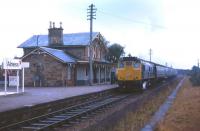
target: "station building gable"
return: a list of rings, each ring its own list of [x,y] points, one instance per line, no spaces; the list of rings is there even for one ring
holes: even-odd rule
[[[54,24],[53,27],[50,24],[49,31],[49,35],[35,35],[30,38],[21,44],[18,48],[23,48],[24,52],[24,56],[22,57],[22,61],[26,62],[30,62],[30,68],[26,69],[25,72],[26,77],[25,80],[25,86],[68,86],[83,85],[87,85],[89,81],[88,82],[89,74],[89,55],[90,33],[88,32],[81,33],[63,34],[63,27],[56,28]],[[110,70],[112,65],[107,61],[105,59],[105,55],[108,50],[104,40],[102,36],[99,32],[94,32],[92,36],[93,36],[92,41],[93,63],[93,83],[98,84],[104,83],[110,81]]]
[[[68,85],[69,86],[74,85],[73,80],[71,76],[74,76],[74,73],[72,69],[76,61],[76,59],[68,55],[61,50],[53,49],[49,48],[39,47],[23,57],[22,56],[22,60],[30,63],[30,68],[25,69],[25,76],[26,74],[25,81],[25,85],[28,86],[64,86]],[[68,76],[69,72],[71,74],[69,80]],[[71,70],[67,69],[70,68]]]

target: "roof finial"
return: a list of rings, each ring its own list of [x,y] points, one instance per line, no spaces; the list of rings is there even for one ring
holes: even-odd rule
[[[50,25],[49,27],[51,30],[52,26],[52,22],[50,20]]]

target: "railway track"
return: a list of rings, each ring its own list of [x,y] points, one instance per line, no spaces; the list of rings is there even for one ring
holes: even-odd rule
[[[113,130],[115,126],[119,124],[121,120],[125,118],[125,122],[127,120],[126,117],[128,115],[133,114],[129,112],[133,112],[133,113],[138,111],[146,102],[150,101],[158,96],[158,94],[159,94],[166,91],[166,90],[170,90],[174,88],[170,86],[181,80],[181,77],[177,77],[179,78],[175,78],[164,81],[159,83],[150,89],[145,90],[143,93],[141,93],[135,94],[130,97],[127,99],[123,100],[123,104],[121,101],[121,104],[117,104],[114,109],[111,108],[109,112],[109,114],[104,113],[102,118],[99,119],[97,115],[97,118],[92,118],[96,121],[94,123],[90,123],[90,125],[84,129],[83,130],[81,126],[79,127],[78,128],[76,124],[75,129],[76,130],[88,131],[99,130]],[[133,118],[138,125],[136,126],[140,126],[143,121],[143,118],[145,114],[144,112],[140,112],[138,115],[136,114],[136,116]],[[128,130],[125,128],[121,128],[120,126],[120,129],[124,130]],[[138,116],[142,118],[138,121],[137,117],[139,117]],[[130,125],[134,125],[136,123],[130,123]],[[151,109],[146,107],[145,110]],[[74,128],[69,128],[73,130]]]
[[[63,109],[44,115],[27,120],[4,127],[0,128],[0,131],[22,131],[20,130],[27,131],[34,131],[47,130],[55,128],[61,126],[67,127],[74,123],[78,120],[79,121],[82,119],[88,118],[86,117],[96,111],[101,110],[111,105],[124,99],[128,97],[130,95],[111,95],[104,98],[98,99],[83,103],[78,105]]]

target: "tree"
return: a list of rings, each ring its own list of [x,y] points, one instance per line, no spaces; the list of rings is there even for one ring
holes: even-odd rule
[[[123,54],[124,56],[125,51],[124,53],[124,47],[119,44],[115,43],[111,45],[108,47],[108,54],[106,55],[106,59],[111,62],[116,63],[117,63],[119,59]]]
[[[200,85],[200,71],[199,67],[195,66],[193,66],[191,73],[191,78],[190,79],[193,85],[196,86]]]

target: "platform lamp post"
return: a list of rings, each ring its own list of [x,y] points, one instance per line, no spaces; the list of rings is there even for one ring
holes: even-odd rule
[[[151,63],[152,57],[152,49],[150,47],[149,51],[150,61]]]
[[[38,64],[37,62],[38,65],[36,66],[38,66],[40,62],[39,59],[39,52],[38,47],[39,49],[38,43],[39,35],[37,35],[36,38],[36,45],[37,53],[36,54],[38,58]],[[35,75],[34,77],[34,88],[36,85],[36,79],[37,79]],[[36,67],[36,68],[37,68],[38,67]],[[37,71],[37,70],[36,69],[36,71]]]

